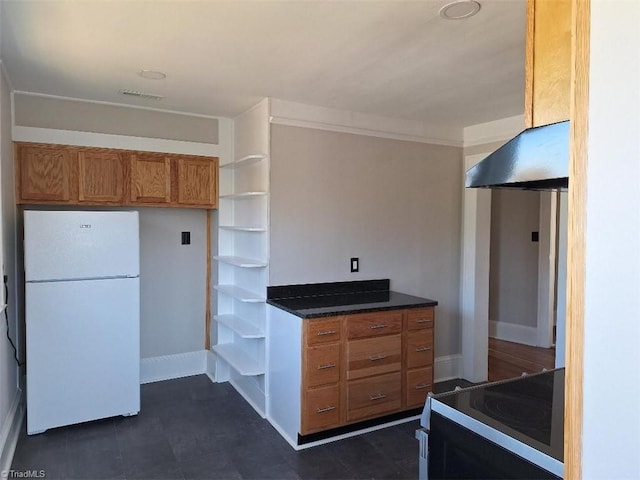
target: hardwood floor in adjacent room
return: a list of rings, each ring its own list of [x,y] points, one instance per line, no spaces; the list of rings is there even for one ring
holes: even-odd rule
[[[555,364],[555,348],[544,348],[536,347],[500,340],[493,338],[489,338],[489,357],[488,361],[489,367],[489,381],[503,380],[520,376],[523,372],[530,373],[535,373],[540,371],[544,368],[549,370],[554,368]]]

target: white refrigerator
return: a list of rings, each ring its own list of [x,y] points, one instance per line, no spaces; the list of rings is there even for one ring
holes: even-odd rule
[[[27,368],[27,434],[36,434],[51,428],[119,415],[135,415],[140,411],[139,296],[139,234],[138,213],[126,211],[39,211],[29,210],[24,212],[24,246]]]

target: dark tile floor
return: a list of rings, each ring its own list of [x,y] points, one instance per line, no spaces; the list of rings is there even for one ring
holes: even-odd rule
[[[25,427],[18,442],[12,466],[16,476],[25,471],[44,471],[47,479],[373,479],[417,479],[417,442],[413,437],[419,421],[414,421],[324,445],[296,452],[280,436],[267,421],[261,418],[228,383],[214,384],[204,375],[191,377],[143,385],[141,389],[141,413],[134,417],[119,417],[51,430],[39,435],[27,436]],[[436,384],[436,392],[451,390],[456,385],[468,386],[468,382],[461,380]]]

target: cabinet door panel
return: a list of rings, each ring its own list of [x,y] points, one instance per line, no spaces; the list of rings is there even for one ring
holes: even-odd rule
[[[133,154],[131,157],[131,199],[133,202],[146,203],[171,203],[171,165],[170,158],[162,155],[155,155]]]
[[[307,344],[311,345],[330,342],[339,341],[341,337],[341,322],[340,318],[332,317],[331,318],[315,319],[306,321],[305,326],[306,326],[305,335]]]
[[[397,410],[401,408],[401,376],[399,372],[394,374],[382,375],[357,381],[349,382],[347,389],[347,400],[348,406],[347,417],[348,421],[358,420]]]
[[[305,385],[311,387],[338,382],[340,379],[340,344],[325,345],[308,347],[305,350],[304,368],[307,374]]]
[[[412,368],[425,366],[433,364],[433,329],[427,329],[429,330],[417,331],[407,334],[407,359],[407,368]]]
[[[428,392],[432,390],[433,378],[433,370],[431,366],[423,368],[409,371],[406,374],[406,408],[423,406],[427,396]]]
[[[347,319],[348,338],[357,338],[380,335],[386,335],[392,333],[399,333],[402,329],[402,311],[382,311],[367,313],[350,315]]]
[[[303,407],[301,433],[305,434],[307,433],[337,426],[340,424],[340,390],[338,385],[332,385],[330,386],[306,390],[304,394],[304,403]]]
[[[217,196],[216,163],[214,159],[208,158],[178,158],[178,204],[195,205],[215,206]]]
[[[429,328],[433,328],[434,314],[434,307],[428,307],[426,308],[412,309],[408,310],[407,315],[407,330],[413,330]]]
[[[347,379],[351,380],[368,376],[397,371],[401,370],[401,334],[391,336],[377,337],[366,339],[351,341],[347,343],[347,354],[348,362]]]
[[[64,147],[28,146],[20,146],[18,150],[20,199],[21,203],[25,203],[30,200],[37,201],[68,202],[70,198],[70,151]]]
[[[78,162],[79,198],[80,202],[110,202],[123,203],[124,181],[123,161],[120,153],[113,151],[103,151],[81,150],[78,154]]]

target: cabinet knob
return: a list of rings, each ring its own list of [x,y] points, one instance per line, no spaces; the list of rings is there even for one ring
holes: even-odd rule
[[[415,389],[418,390],[424,389],[429,387],[429,385],[425,384],[420,384],[415,386]]]
[[[415,321],[417,322],[415,323],[421,323],[419,324],[426,323],[427,323],[431,320],[427,319],[419,319]]]
[[[381,393],[380,394],[372,395],[369,396],[370,400],[373,401],[380,400],[386,398],[386,395]]]
[[[415,351],[418,352],[422,352],[430,350],[432,348],[425,346],[418,346]]]

